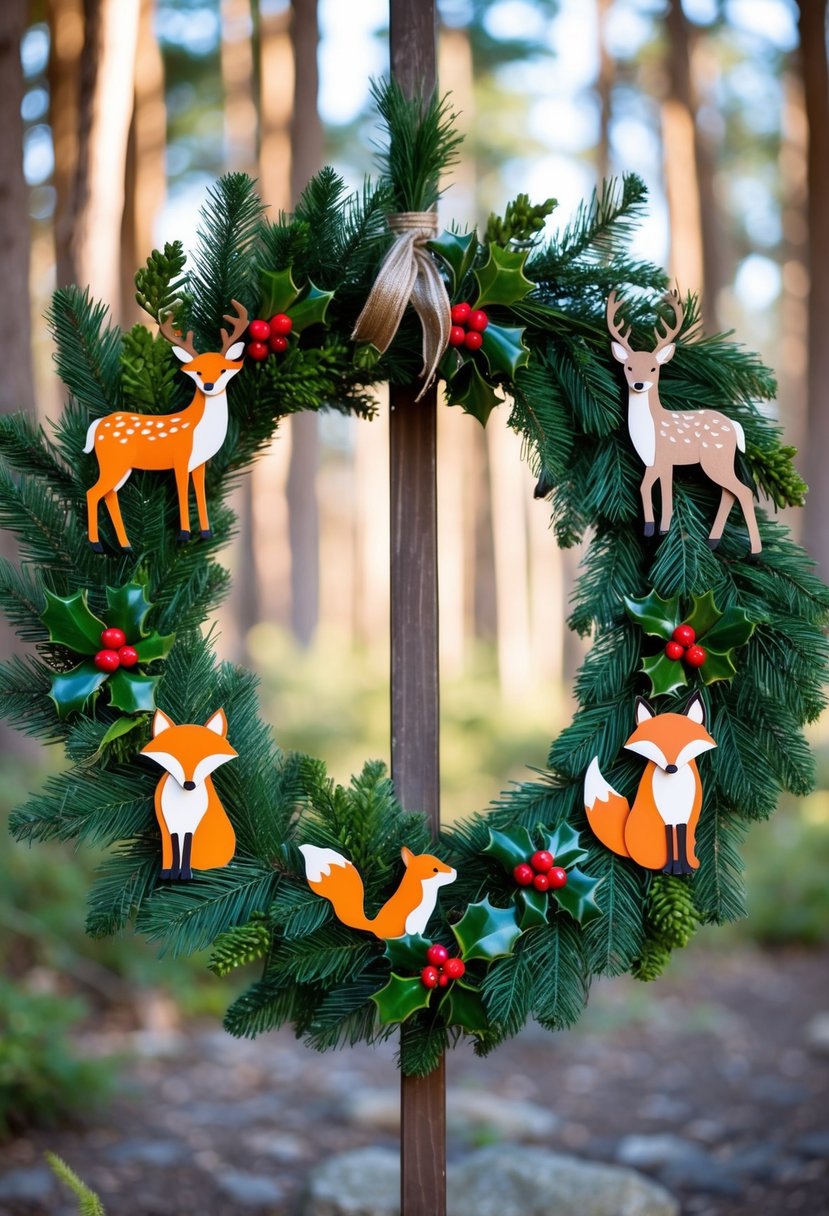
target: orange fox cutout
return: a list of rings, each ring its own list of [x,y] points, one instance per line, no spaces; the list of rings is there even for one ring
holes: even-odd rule
[[[656,713],[642,697],[636,699],[637,728],[626,741],[625,747],[649,760],[632,806],[602,776],[597,757],[592,760],[585,777],[584,799],[590,827],[599,840],[617,854],[631,858],[643,867],[673,874],[689,874],[698,868],[699,862],[695,854],[695,833],[702,801],[702,788],[695,758],[718,745],[705,729],[705,708],[699,693],[694,693],[683,713]]]
[[[370,932],[382,940],[423,933],[435,907],[439,888],[453,882],[457,876],[456,870],[429,854],[414,855],[405,845],[400,851],[406,869],[398,888],[373,919],[365,915],[363,882],[355,866],[335,850],[311,845],[301,845],[300,850],[304,856],[308,883],[314,892],[330,901],[339,920],[349,927]]]
[[[134,470],[174,471],[178,498],[180,522],[179,540],[190,539],[189,485],[192,476],[202,538],[211,536],[205,493],[205,464],[223,446],[228,426],[227,384],[242,368],[243,341],[237,341],[248,325],[248,312],[235,299],[231,302],[237,316],[225,315],[231,328],[222,330],[222,351],[199,354],[194,347],[192,330],[183,338],[173,328],[169,317],[159,325],[160,333],[171,342],[175,356],[185,365],[183,369],[195,382],[197,390],[189,406],[171,415],[143,415],[126,410],[93,420],[88,429],[84,453],[94,452],[99,466],[99,478],[87,493],[89,543],[95,552],[104,552],[99,539],[98,510],[102,498],[107,506],[121,549],[130,550],[117,495]]]
[[[235,851],[235,833],[209,775],[221,765],[237,757],[237,753],[226,739],[227,721],[224,711],[219,708],[203,726],[192,724],[177,725],[160,710],[156,710],[152,726],[153,739],[140,751],[166,770],[155,790],[155,812],[162,836],[162,879],[190,880],[193,869],[204,870],[222,867],[230,861]]]

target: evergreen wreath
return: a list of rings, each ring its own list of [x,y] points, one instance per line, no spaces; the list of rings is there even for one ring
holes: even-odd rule
[[[154,472],[135,472],[121,494],[124,522],[135,549],[120,549],[105,527],[105,554],[92,553],[81,523],[94,457],[81,455],[91,423],[118,410],[167,415],[184,409],[188,396],[168,339],[140,324],[123,333],[107,322],[106,307],[75,286],[57,291],[49,314],[68,403],[48,436],[24,414],[0,419],[0,522],[16,536],[21,564],[0,563],[0,606],[31,651],[0,664],[0,711],[22,731],[64,747],[70,766],[11,816],[17,840],[75,839],[111,849],[90,893],[87,930],[97,937],[127,925],[178,954],[212,947],[211,968],[219,975],[259,958],[264,970],[226,1013],[227,1030],[248,1037],[287,1023],[316,1050],[387,1037],[402,1023],[400,1065],[407,1074],[428,1074],[445,1048],[467,1034],[484,1055],[533,1016],[549,1030],[570,1026],[579,1018],[595,974],[654,978],[700,924],[726,922],[744,914],[739,845],[750,822],[771,815],[781,789],[804,795],[813,785],[813,759],[800,729],[824,708],[829,592],[782,524],[759,514],[762,552],[749,560],[744,529],[734,513],[716,553],[706,543],[719,488],[690,469],[674,478],[674,522],[663,540],[643,538],[638,493],[642,467],[624,428],[622,381],[610,353],[604,306],[618,289],[641,349],[668,281],[660,268],[629,256],[629,239],[647,199],[637,176],[606,184],[558,235],[542,244],[540,233],[554,200],[535,207],[522,195],[478,234],[448,231],[428,242],[452,305],[453,333],[440,365],[448,400],[485,423],[495,404],[523,439],[539,497],[549,497],[556,541],[566,548],[590,536],[568,626],[594,642],[576,680],[577,713],[550,749],[547,770],[501,795],[489,809],[431,840],[423,816],[402,810],[383,764],[370,761],[346,788],[332,782],[321,759],[282,754],[258,714],[255,678],[238,667],[217,663],[200,628],[229,587],[215,554],[233,534],[226,495],[286,414],[334,408],[371,418],[375,383],[414,383],[419,370],[420,323],[410,309],[385,353],[350,334],[389,247],[387,214],[429,210],[459,142],[446,101],[408,102],[393,84],[376,90],[387,134],[379,179],[351,197],[331,168],[311,179],[293,214],[269,221],[248,177],[228,174],[210,191],[189,265],[179,241],[155,252],[136,276],[137,298],[155,323],[173,319],[198,350],[213,351],[232,300],[256,317],[283,317],[267,341],[253,335],[231,390],[227,440],[206,467],[210,522],[201,539],[179,543],[174,488]],[[636,789],[642,761],[617,758],[631,728],[636,694],[657,696],[659,713],[682,713],[694,691],[718,748],[707,758],[696,874],[654,873],[603,847],[587,826],[583,785],[590,761],[597,757],[623,796]],[[238,761],[214,775],[237,836],[235,858],[187,883],[161,883],[152,803],[158,772],[137,754],[148,742],[154,704],[175,723],[204,723],[223,706]],[[723,408],[745,431],[744,472],[776,506],[802,505],[805,487],[764,407],[776,390],[771,373],[727,336],[703,336],[695,298],[688,297],[673,366],[661,385],[666,408]],[[402,850],[435,852],[458,879],[442,891],[426,937],[412,933],[385,941],[342,923],[309,885],[301,848],[342,851],[365,879],[366,908],[375,912],[399,886]],[[689,618],[702,622],[719,667],[710,680],[688,663],[653,676],[662,641]],[[113,675],[92,659],[102,624],[129,655]]]

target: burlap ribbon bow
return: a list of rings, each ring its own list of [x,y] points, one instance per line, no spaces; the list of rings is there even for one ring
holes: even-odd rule
[[[428,241],[437,235],[437,218],[434,212],[404,212],[387,216],[388,227],[397,236],[378,272],[377,277],[353,330],[352,340],[372,343],[381,353],[386,351],[398,329],[407,305],[410,301],[421,321],[423,336],[423,367],[420,375],[426,379],[417,400],[425,393],[434,378],[439,361],[448,344],[451,321],[451,306],[445,285],[435,262],[426,247]]]

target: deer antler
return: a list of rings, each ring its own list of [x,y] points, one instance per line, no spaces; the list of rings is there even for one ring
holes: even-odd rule
[[[665,318],[659,318],[657,324],[654,328],[654,334],[657,344],[654,349],[654,353],[662,349],[675,339],[681,329],[684,317],[684,309],[678,292],[674,290],[666,293],[665,300],[670,306],[675,316],[674,326],[670,326]]]
[[[628,351],[632,353],[628,340],[631,330],[631,325],[624,326],[624,322],[617,324],[615,317],[621,306],[617,301],[617,294],[614,289],[608,297],[607,306],[607,325],[611,336]]]
[[[159,331],[172,345],[177,346],[185,350],[194,357],[198,357],[198,352],[193,343],[194,336],[192,329],[184,336],[173,326],[172,314],[168,314],[164,320],[159,322]]]
[[[241,337],[248,325],[248,312],[237,300],[231,299],[231,306],[235,310],[236,316],[230,313],[224,315],[224,319],[230,323],[230,330],[220,329],[223,343],[221,352],[222,356],[226,354],[231,345]]]

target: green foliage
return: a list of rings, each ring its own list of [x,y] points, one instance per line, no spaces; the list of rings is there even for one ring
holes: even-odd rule
[[[105,1210],[99,1198],[80,1178],[63,1159],[53,1153],[47,1152],[45,1156],[48,1164],[57,1178],[67,1186],[77,1200],[79,1216],[105,1216]]]
[[[136,302],[156,321],[165,321],[170,314],[174,315],[183,306],[188,305],[187,282],[184,272],[186,258],[182,242],[166,243],[163,251],[153,250],[145,266],[137,271],[135,276]]]
[[[216,938],[208,965],[209,969],[219,977],[223,977],[239,967],[263,958],[270,946],[271,935],[266,916],[256,913],[249,923],[228,930]]]
[[[492,242],[505,247],[511,242],[524,243],[532,241],[543,230],[546,218],[554,212],[558,202],[551,197],[539,204],[531,204],[527,193],[521,193],[506,205],[503,217],[491,213],[485,230],[484,245]]]
[[[446,97],[442,98],[434,91],[429,98],[419,95],[409,99],[394,80],[372,84],[372,95],[388,133],[388,143],[379,153],[378,160],[385,179],[391,189],[393,210],[400,212],[423,212],[435,206],[441,194],[440,179],[457,160],[461,137],[455,129],[455,116]]]

